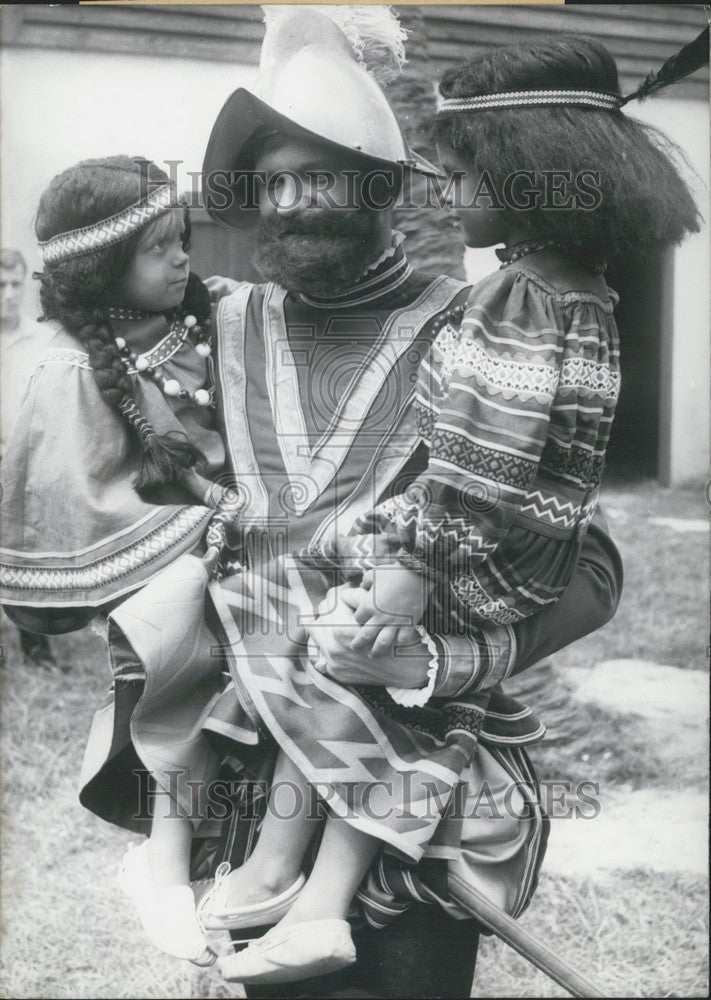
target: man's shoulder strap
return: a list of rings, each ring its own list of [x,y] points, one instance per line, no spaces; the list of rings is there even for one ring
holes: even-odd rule
[[[216,318],[219,325],[221,320],[242,310],[248,301],[252,291],[261,287],[248,281],[240,281],[231,292],[219,300],[216,307]]]
[[[471,284],[442,275],[432,278],[416,299],[408,305],[398,310],[400,325],[404,322],[417,327],[421,327],[428,322],[430,318],[439,313],[452,307],[456,300],[471,288]]]
[[[472,283],[467,281],[454,278],[443,274],[434,278],[430,283],[429,289],[435,286],[441,289],[448,289],[453,295],[472,288]]]
[[[272,283],[254,283],[247,281],[238,283],[232,291],[218,302],[215,312],[215,323],[220,336],[229,336],[229,332],[235,325],[241,328],[249,303],[261,312],[261,305],[270,293],[275,291],[279,293],[286,294],[282,289]]]

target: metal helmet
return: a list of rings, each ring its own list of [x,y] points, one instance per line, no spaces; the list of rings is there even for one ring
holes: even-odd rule
[[[245,207],[245,190],[238,177],[253,170],[260,148],[260,138],[276,135],[307,140],[333,152],[346,154],[349,165],[364,171],[382,170],[391,172],[394,185],[400,185],[403,169],[434,175],[439,173],[433,165],[409,149],[393,111],[376,78],[385,79],[398,71],[404,59],[403,32],[389,8],[376,7],[340,8],[278,7],[275,14],[269,14],[261,52],[258,96],[241,87],[226,101],[213,127],[202,167],[207,209],[211,217],[230,226],[248,225],[254,213]],[[366,62],[369,38],[378,56],[376,69]],[[215,199],[210,178],[228,176],[219,186],[220,195]],[[355,20],[354,10],[366,21],[365,28]],[[332,11],[331,17],[321,12],[324,8]]]

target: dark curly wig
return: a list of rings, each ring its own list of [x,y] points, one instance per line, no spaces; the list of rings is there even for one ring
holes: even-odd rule
[[[700,220],[694,199],[682,174],[686,162],[680,150],[661,132],[618,111],[572,106],[541,106],[438,113],[421,126],[431,141],[449,145],[467,159],[476,173],[486,173],[503,205],[507,220],[530,237],[552,239],[572,253],[587,259],[620,260],[630,255],[647,256],[662,247],[680,242],[688,232],[698,232]],[[562,32],[545,40],[501,47],[444,71],[439,88],[443,98],[461,98],[511,91],[557,89],[587,89],[620,95],[617,68],[611,55],[596,39]],[[600,196],[595,208],[545,208],[544,172],[567,171],[575,178],[595,171]],[[505,179],[523,170],[534,173],[536,181],[526,187],[538,193],[535,207],[519,211],[502,197]]]
[[[97,384],[106,403],[126,418],[141,446],[141,462],[136,484],[140,488],[175,481],[204,457],[182,434],[159,435],[142,415],[135,400],[132,379],[124,369],[108,313],[113,294],[129,269],[142,234],[141,229],[121,242],[68,259],[46,264],[43,272],[34,275],[41,282],[40,299],[44,319],[57,321],[80,341],[86,350]],[[119,212],[146,196],[156,185],[169,182],[168,176],[148,160],[124,156],[83,161],[54,178],[40,200],[35,225],[37,239],[42,242],[62,233],[94,224]],[[209,293],[197,276],[191,273],[179,315],[194,314],[200,323],[207,320],[210,313]],[[181,205],[176,193],[174,205],[185,211],[185,250],[189,241],[190,225],[188,210]]]

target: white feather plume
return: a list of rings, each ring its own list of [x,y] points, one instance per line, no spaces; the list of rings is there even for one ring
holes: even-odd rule
[[[396,14],[389,5],[323,5],[317,6],[302,6],[305,11],[321,13],[335,23],[345,35],[358,61],[378,83],[386,83],[399,75],[406,60],[404,44],[408,33],[401,25]],[[262,5],[267,26],[286,14],[292,14],[300,9],[300,5],[286,4]]]

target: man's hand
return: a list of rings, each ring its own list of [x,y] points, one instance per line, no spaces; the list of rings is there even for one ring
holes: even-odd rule
[[[235,280],[220,276],[211,276],[203,281],[210,294],[210,299],[213,304],[217,302],[222,298],[232,293],[237,287],[239,282]]]
[[[351,642],[351,650],[367,653],[375,657],[383,655],[398,641],[398,631],[402,628],[419,624],[423,616],[433,584],[420,574],[397,563],[377,567],[364,575],[363,594],[355,611],[355,619],[362,627]]]
[[[392,647],[382,656],[367,656],[361,651],[351,649],[351,641],[360,630],[355,618],[355,610],[365,591],[346,584],[331,589],[319,607],[319,618],[309,629],[309,647],[314,667],[339,683],[408,688],[420,688],[426,684],[429,661],[429,654],[421,642],[419,635],[413,627],[403,627],[397,630],[397,651]],[[403,646],[412,648],[407,651]]]

